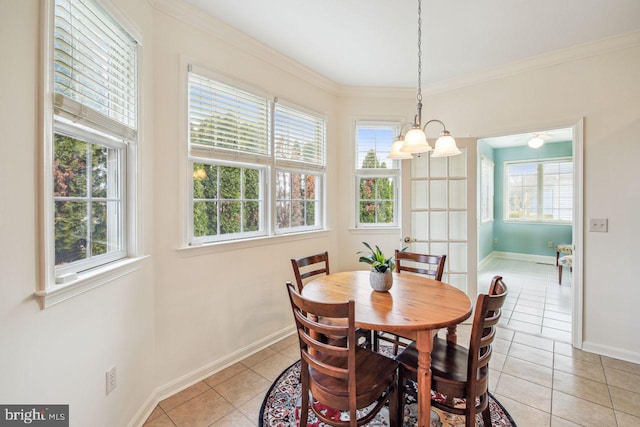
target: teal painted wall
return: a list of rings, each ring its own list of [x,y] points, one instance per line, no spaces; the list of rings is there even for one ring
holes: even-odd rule
[[[480,222],[480,186],[478,183],[478,195],[477,193],[478,206],[477,210],[478,214],[478,263],[490,255],[493,250],[494,221],[488,222],[484,224]],[[481,164],[481,160],[483,156],[494,161],[494,149],[484,142],[482,141],[478,141],[477,148],[478,148],[477,165],[477,182],[480,183]],[[495,215],[495,203],[494,205],[494,217]]]
[[[536,255],[555,256],[555,244],[572,243],[572,225],[503,223],[504,169],[504,163],[509,161],[522,160],[534,160],[550,158],[567,157],[572,156],[572,141],[565,142],[548,143],[537,149],[533,149],[528,146],[496,149],[493,150],[495,169],[494,220],[493,229],[493,238],[499,241],[492,246],[494,251]],[[548,248],[548,242],[553,242],[554,247]]]

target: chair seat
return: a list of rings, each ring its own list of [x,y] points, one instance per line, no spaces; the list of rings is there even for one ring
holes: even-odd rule
[[[558,264],[563,266],[566,267],[572,267],[573,261],[573,256],[571,255],[567,255],[558,259]]]
[[[433,378],[438,377],[453,381],[464,382],[467,380],[467,361],[469,356],[468,349],[456,344],[449,343],[445,340],[440,338],[435,338],[433,348],[431,354],[431,368]],[[418,360],[418,353],[415,341],[401,353],[395,359],[407,369],[413,372],[417,372]]]
[[[378,395],[389,386],[389,379],[395,378],[393,374],[398,367],[398,363],[394,360],[361,347],[356,347],[356,391],[358,404],[359,408],[362,404],[369,404],[371,400],[371,395]],[[345,398],[345,407],[336,409],[344,409],[348,407],[348,388],[346,379],[339,379],[310,368],[309,373],[313,380],[311,383],[312,387],[312,394],[319,391],[323,393],[328,393]],[[329,365],[347,368],[347,358],[326,356],[319,359],[323,362]],[[314,390],[317,386],[318,390]]]

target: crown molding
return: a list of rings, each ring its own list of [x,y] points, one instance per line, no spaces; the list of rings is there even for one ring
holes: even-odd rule
[[[193,6],[177,0],[147,0],[154,8],[224,41],[224,42],[241,51],[262,60],[315,86],[336,95],[340,88],[338,84],[309,68],[302,65],[289,57],[210,15],[205,13]]]
[[[153,7],[161,11],[220,39],[237,49],[255,57],[334,95],[347,97],[403,99],[415,96],[416,88],[396,87],[375,87],[343,86],[331,80],[216,18],[180,0],[148,0]],[[423,86],[422,93],[427,95],[441,93],[544,68],[640,46],[640,30],[639,30],[587,43],[578,45],[532,57],[462,76]]]
[[[478,84],[527,72],[593,57],[640,46],[640,30],[638,30],[587,43],[582,44],[532,57],[473,73],[464,76],[443,81],[423,87],[423,94],[436,94]]]

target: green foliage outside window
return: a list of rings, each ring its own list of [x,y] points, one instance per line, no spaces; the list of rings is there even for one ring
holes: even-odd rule
[[[394,206],[395,186],[393,177],[361,177],[359,180],[359,198],[360,202],[359,211],[359,222],[364,224],[387,223],[394,223]],[[374,150],[370,150],[363,161],[362,168],[387,169],[386,163],[378,160]]]
[[[55,262],[57,266],[85,259],[107,253],[116,242],[108,242],[108,227],[107,216],[109,211],[117,212],[119,200],[108,199],[109,165],[109,151],[116,151],[106,147],[59,134],[54,134],[54,164],[53,171],[54,205]],[[90,163],[90,171],[86,169]]]

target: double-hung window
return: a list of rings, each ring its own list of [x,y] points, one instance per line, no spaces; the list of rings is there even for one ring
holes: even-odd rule
[[[568,223],[573,221],[573,163],[571,159],[549,159],[545,160],[505,163],[505,220],[519,222],[551,222]]]
[[[387,158],[390,152],[392,143],[399,132],[400,124],[395,122],[357,121],[355,126],[356,158],[355,172],[356,180],[356,227],[389,227],[398,226],[399,207],[398,196],[400,177],[400,161]]]
[[[271,100],[257,91],[247,88],[191,65],[188,74],[188,99],[190,196],[188,245],[197,245],[313,230],[323,228],[322,213],[322,187],[325,171],[325,123],[323,118],[286,103]]]
[[[276,100],[274,108],[274,137],[276,176],[276,232],[280,233],[318,229],[322,226],[321,202],[323,177],[325,170],[325,124],[322,118],[309,113],[300,111],[300,107],[293,107]]]
[[[43,293],[51,291],[55,284],[64,284],[78,280],[82,274],[130,256],[133,250],[132,194],[135,171],[133,167],[138,139],[138,42],[95,0],[52,0],[53,26],[50,37],[52,49],[51,60],[46,66],[52,86],[47,90],[45,128],[45,254],[46,278]]]

